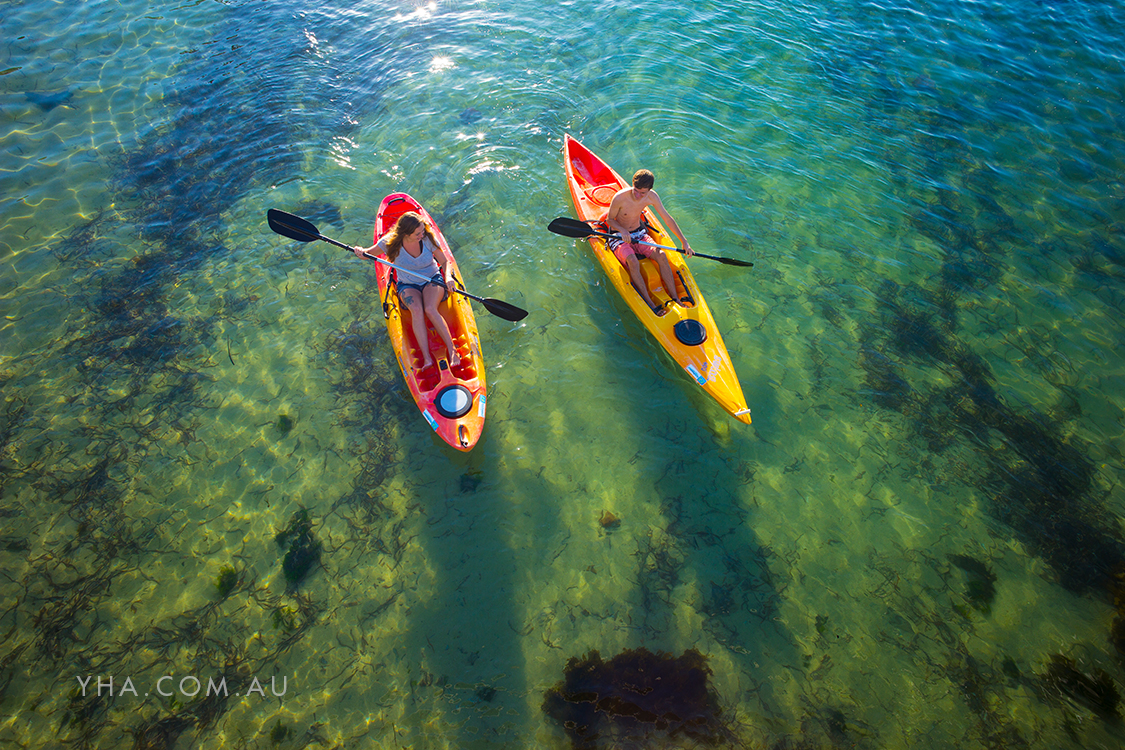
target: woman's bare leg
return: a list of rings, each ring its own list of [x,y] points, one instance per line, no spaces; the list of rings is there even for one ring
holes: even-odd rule
[[[423,292],[426,315],[443,341],[447,349],[449,358],[449,365],[454,366],[460,365],[460,357],[454,346],[448,325],[437,306],[443,300],[447,290],[443,287],[433,284],[429,284],[424,287]]]

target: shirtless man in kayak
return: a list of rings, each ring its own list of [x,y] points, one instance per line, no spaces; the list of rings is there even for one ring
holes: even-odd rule
[[[664,250],[646,245],[634,244],[642,241],[652,242],[642,221],[642,212],[645,207],[651,206],[674,234],[680,239],[685,255],[690,256],[694,254],[679,227],[665,209],[660,199],[653,189],[655,176],[649,170],[641,169],[634,174],[631,188],[626,188],[617,192],[612,199],[605,218],[607,226],[620,237],[607,240],[608,247],[627,269],[633,284],[649,306],[655,310],[657,306],[651,298],[640,270],[638,256],[656,259],[664,286],[670,298],[675,299],[677,295],[674,274]],[[685,296],[676,302],[685,307],[689,301]],[[662,315],[667,311],[661,307],[656,315]]]

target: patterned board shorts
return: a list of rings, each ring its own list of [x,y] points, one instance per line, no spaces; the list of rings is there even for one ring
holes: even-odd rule
[[[616,233],[613,238],[607,239],[607,245],[621,263],[625,264],[629,256],[634,254],[644,258],[650,258],[654,254],[655,248],[645,245],[632,244],[627,251],[624,244]],[[633,243],[643,241],[652,242],[647,232],[647,228],[643,226],[629,234]]]

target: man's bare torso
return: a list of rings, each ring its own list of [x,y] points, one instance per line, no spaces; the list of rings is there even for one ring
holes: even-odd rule
[[[607,218],[611,226],[616,225],[632,232],[640,228],[643,209],[647,206],[652,205],[654,193],[651,189],[641,190],[634,188],[627,188],[617,192],[611,202],[607,214]]]

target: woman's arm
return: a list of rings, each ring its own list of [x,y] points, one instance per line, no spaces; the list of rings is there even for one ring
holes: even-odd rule
[[[358,247],[352,248],[357,257],[366,259],[365,253],[369,253],[373,255],[384,254],[386,253],[386,235],[374,245],[364,248]]]
[[[451,270],[449,260],[439,245],[434,244],[432,250],[433,256],[438,265],[443,278],[448,289],[452,290],[455,283]]]

